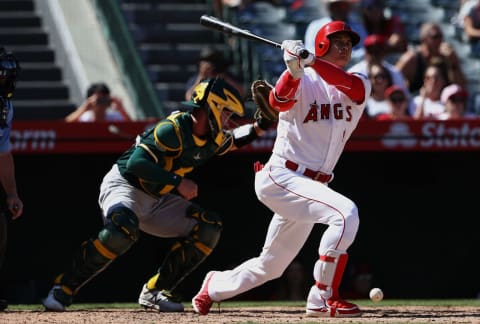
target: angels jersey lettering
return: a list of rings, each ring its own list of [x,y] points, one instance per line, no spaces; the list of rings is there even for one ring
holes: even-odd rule
[[[274,153],[288,160],[294,161],[311,169],[331,174],[344,148],[345,144],[356,127],[366,105],[366,101],[360,104],[354,102],[335,86],[327,83],[311,68],[306,68],[297,91],[296,103],[290,110],[280,113],[277,131],[277,135],[273,150]],[[371,88],[369,81],[366,77],[359,75],[365,86],[365,98],[367,98]],[[304,123],[299,125],[300,120]]]

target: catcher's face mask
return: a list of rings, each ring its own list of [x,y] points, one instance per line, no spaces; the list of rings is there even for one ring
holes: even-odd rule
[[[222,79],[216,79],[204,80],[195,87],[190,101],[183,103],[189,106],[198,108],[203,107],[207,110],[208,117],[212,136],[215,142],[220,146],[224,139],[224,135],[222,131],[232,113],[240,116],[244,116],[244,106],[240,95],[236,89]]]

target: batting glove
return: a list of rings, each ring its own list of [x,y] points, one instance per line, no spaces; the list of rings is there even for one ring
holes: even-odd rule
[[[287,68],[292,76],[296,79],[298,79],[302,77],[304,73],[304,67],[309,64],[313,62],[314,58],[313,54],[309,53],[301,40],[286,40],[282,42],[281,47],[284,51],[283,59],[286,64]],[[305,57],[304,53],[308,53],[309,54]]]

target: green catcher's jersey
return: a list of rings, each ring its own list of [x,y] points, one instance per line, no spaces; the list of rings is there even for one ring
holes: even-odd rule
[[[120,172],[132,185],[152,195],[160,196],[169,192],[177,186],[185,174],[202,165],[215,155],[221,155],[227,152],[233,145],[233,139],[230,132],[225,132],[225,139],[222,146],[218,146],[211,137],[201,139],[193,135],[193,124],[190,112],[181,112],[171,115],[137,137],[135,144],[120,156],[117,162]],[[132,159],[140,159],[145,160],[146,157],[149,169],[154,163],[154,167],[142,175],[132,171],[128,166],[132,164]]]

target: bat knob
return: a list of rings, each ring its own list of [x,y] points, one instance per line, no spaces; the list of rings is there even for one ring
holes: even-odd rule
[[[308,58],[309,54],[310,54],[308,50],[304,49],[306,50],[302,50],[300,53],[300,57],[303,59],[304,59]]]

